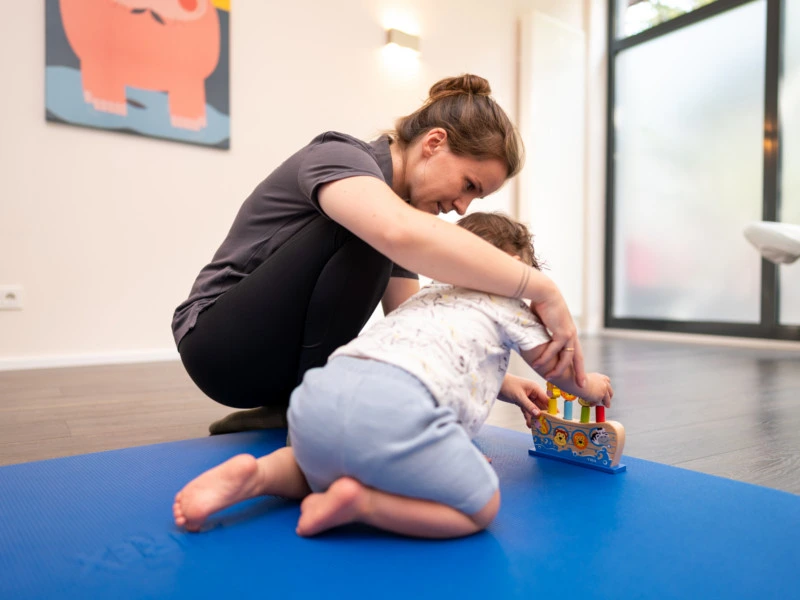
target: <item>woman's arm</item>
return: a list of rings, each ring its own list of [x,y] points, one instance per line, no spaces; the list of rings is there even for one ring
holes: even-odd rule
[[[384,315],[387,315],[414,294],[420,290],[419,280],[405,277],[391,277],[381,300]]]
[[[558,374],[568,365],[573,365],[580,382],[584,379],[583,357],[575,326],[565,302],[556,285],[543,273],[518,261],[496,247],[467,231],[408,205],[383,182],[373,177],[361,176],[334,181],[321,187],[318,193],[319,205],[327,215],[391,259],[408,269],[443,282],[505,296],[516,296],[530,299],[533,308],[553,335],[542,357],[544,363],[561,354],[549,374]]]
[[[327,215],[397,263],[410,270],[443,282],[506,296],[520,295],[518,291],[526,266],[473,234],[429,214],[409,206],[384,183],[374,177],[360,176],[340,180],[321,186],[318,195],[320,205]],[[535,302],[543,300],[556,289],[550,279],[539,272],[527,267],[532,272],[527,286],[521,295]]]

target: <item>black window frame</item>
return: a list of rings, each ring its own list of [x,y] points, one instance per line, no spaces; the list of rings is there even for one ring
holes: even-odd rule
[[[779,324],[779,266],[761,258],[761,299],[760,320],[759,324],[707,321],[683,321],[622,317],[613,316],[614,298],[615,198],[615,132],[613,118],[615,107],[615,70],[617,55],[626,50],[757,0],[719,0],[630,36],[617,38],[617,0],[608,0],[608,62],[606,174],[606,240],[604,270],[604,327],[611,329],[624,329],[789,340],[800,340],[800,326]],[[762,221],[776,221],[780,204],[781,159],[779,99],[783,34],[782,20],[784,0],[767,0],[764,106],[764,172],[762,206]]]

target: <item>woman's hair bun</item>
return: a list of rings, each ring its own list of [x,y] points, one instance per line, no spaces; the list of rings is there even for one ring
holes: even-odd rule
[[[434,101],[440,98],[464,93],[476,95],[487,96],[491,95],[491,88],[489,82],[482,77],[471,74],[463,74],[462,76],[446,78],[439,81],[432,86],[429,91],[430,101]]]
[[[397,119],[393,134],[404,150],[430,130],[437,128],[446,131],[449,148],[453,154],[483,160],[491,158],[500,160],[505,164],[509,178],[514,176],[522,167],[524,149],[519,133],[507,115],[491,96],[491,88],[488,81],[482,77],[470,73],[440,80],[430,88],[429,97],[423,105],[411,114]]]

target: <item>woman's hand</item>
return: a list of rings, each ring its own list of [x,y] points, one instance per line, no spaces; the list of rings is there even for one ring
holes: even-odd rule
[[[551,332],[552,340],[547,344],[546,348],[533,365],[535,369],[547,364],[557,356],[558,360],[555,365],[544,377],[549,380],[555,377],[560,377],[572,365],[576,382],[579,386],[584,387],[586,380],[586,376],[582,349],[574,322],[564,299],[557,287],[553,284],[546,292],[544,299],[531,304],[531,308],[539,317],[547,329]]]
[[[508,374],[506,374],[499,395],[502,400],[515,404],[519,406],[525,418],[526,425],[530,427],[532,418],[538,417],[542,410],[547,408],[548,404],[548,398],[544,390],[536,383],[528,379]]]

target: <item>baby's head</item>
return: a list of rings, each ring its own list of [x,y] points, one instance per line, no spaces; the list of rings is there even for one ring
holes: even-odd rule
[[[511,219],[501,213],[474,212],[460,219],[457,225],[475,234],[509,254],[517,256],[525,263],[539,270],[541,268],[535,255],[532,242],[532,236],[526,226]]]

